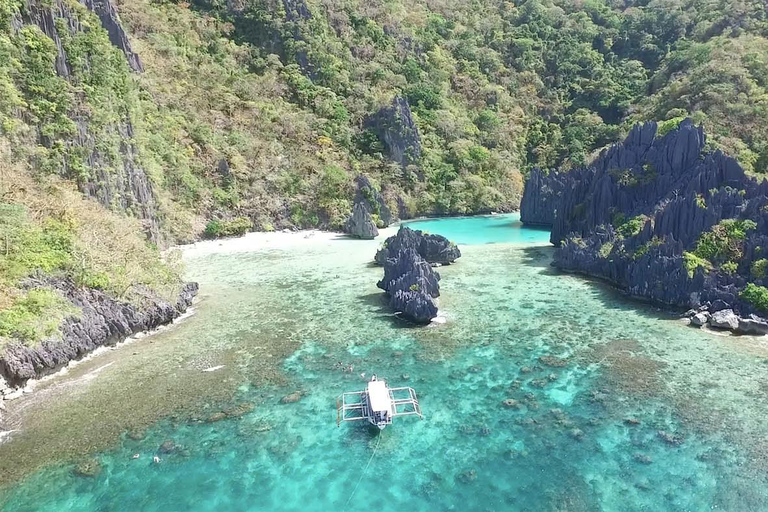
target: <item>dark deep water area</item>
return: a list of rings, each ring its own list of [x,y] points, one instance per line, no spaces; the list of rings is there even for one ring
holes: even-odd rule
[[[60,454],[0,494],[1,511],[295,511],[366,510],[557,511],[768,510],[768,343],[761,338],[727,336],[689,328],[674,316],[628,299],[609,288],[551,270],[547,231],[523,229],[514,215],[415,222],[410,226],[444,235],[460,244],[463,256],[455,265],[440,268],[443,324],[414,329],[392,317],[375,283],[383,271],[369,264],[383,237],[375,241],[321,238],[248,251],[242,240],[187,253],[188,277],[201,283],[201,300],[194,315],[170,329],[93,358],[61,380],[78,381],[30,416],[28,429],[0,448],[0,472],[11,480],[14,466],[43,453]],[[366,385],[361,373],[378,375],[394,385],[411,386],[417,391],[425,418],[399,418],[381,433],[358,424],[336,425],[336,396]],[[100,464],[96,476],[76,476],[74,466],[93,457]],[[284,404],[282,398],[299,390],[302,399]]]

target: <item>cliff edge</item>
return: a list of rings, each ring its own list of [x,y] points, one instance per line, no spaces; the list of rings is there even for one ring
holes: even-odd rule
[[[768,332],[768,324],[761,317],[768,315],[768,183],[747,175],[735,160],[719,151],[707,150],[704,130],[686,119],[668,133],[662,135],[654,122],[636,125],[623,142],[604,150],[592,164],[561,173],[533,171],[525,188],[521,216],[531,222],[552,225],[551,242],[558,247],[552,264],[561,270],[580,273],[604,279],[635,296],[668,306],[691,309],[690,314],[701,314],[697,323],[708,322],[711,326],[752,333]],[[720,312],[731,315],[729,322],[710,321],[711,316]]]

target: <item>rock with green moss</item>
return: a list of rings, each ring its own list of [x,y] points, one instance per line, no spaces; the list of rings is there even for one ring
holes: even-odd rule
[[[749,315],[768,315],[767,261],[760,249],[768,244],[768,223],[765,216],[768,191],[764,183],[748,175],[733,158],[707,149],[705,133],[688,119],[660,130],[654,122],[636,125],[623,143],[614,145],[605,151],[590,165],[555,174],[561,194],[555,202],[551,241],[560,247],[555,252],[553,264],[561,270],[576,272],[606,279],[631,294],[664,306],[693,309],[694,323],[742,332],[759,330],[761,326]],[[546,175],[528,183],[544,187],[554,179]],[[695,317],[704,312],[712,314],[712,319]]]

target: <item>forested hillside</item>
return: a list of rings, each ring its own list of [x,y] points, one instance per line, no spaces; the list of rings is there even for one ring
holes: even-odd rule
[[[766,3],[752,0],[553,1],[427,0],[198,0],[191,2],[124,0],[112,5],[108,0],[0,0],[0,308],[0,337],[40,337],[44,331],[34,320],[50,309],[61,311],[54,297],[32,300],[19,284],[36,270],[70,275],[78,283],[126,298],[137,283],[173,292],[179,287],[176,272],[161,261],[158,247],[198,238],[288,227],[340,228],[350,212],[356,175],[368,175],[398,217],[512,210],[519,206],[525,174],[534,167],[566,169],[590,159],[598,149],[621,138],[636,120],[658,120],[663,133],[687,115],[706,128],[712,145],[734,156],[750,173],[768,172],[768,125],[764,124],[768,75]]]

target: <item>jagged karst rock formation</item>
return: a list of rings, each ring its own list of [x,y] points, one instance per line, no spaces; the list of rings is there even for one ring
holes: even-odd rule
[[[435,300],[439,295],[439,274],[433,270],[430,264],[420,256],[415,249],[410,248],[399,250],[388,257],[384,265],[384,278],[376,284],[389,295],[389,304],[392,309],[400,313],[406,318],[417,323],[428,323],[437,316],[438,308]]]
[[[553,226],[555,217],[555,211],[562,194],[565,178],[559,173],[554,172],[547,174],[539,168],[532,170],[525,188],[520,207],[521,223],[540,226]]]
[[[39,377],[54,371],[101,346],[113,345],[133,334],[152,329],[172,321],[188,309],[198,291],[198,283],[187,283],[181,289],[175,303],[168,302],[147,289],[136,290],[141,294],[141,305],[118,300],[99,290],[79,287],[71,280],[58,278],[31,279],[26,283],[29,288],[51,288],[59,292],[75,306],[81,309],[81,313],[67,318],[60,324],[60,337],[43,340],[35,346],[28,346],[19,342],[11,342],[0,355],[0,378],[12,386],[23,386],[28,379]],[[15,390],[9,389],[8,395]]]
[[[390,106],[382,108],[375,114],[369,117],[366,122],[366,127],[374,132],[382,142],[389,158],[398,163],[404,168],[413,164],[417,164],[421,156],[421,140],[417,125],[414,120],[408,100],[401,96],[395,96]],[[419,174],[419,180],[424,178]]]
[[[352,214],[346,224],[346,232],[354,237],[362,239],[374,239],[379,233],[371,215],[365,207],[362,202],[355,202]]]
[[[390,209],[381,193],[376,188],[366,176],[362,175],[355,178],[356,190],[354,198],[354,203],[361,203],[371,215],[376,215],[381,224],[381,227],[386,227],[390,225],[394,219]]]
[[[406,226],[401,226],[397,234],[389,237],[375,255],[375,262],[381,265],[385,265],[387,260],[402,250],[413,249],[426,261],[431,264],[451,264],[462,255],[458,246],[443,236],[435,234],[426,234],[419,230],[413,230]]]
[[[768,182],[747,176],[735,160],[718,151],[705,151],[706,138],[702,129],[685,120],[677,128],[662,136],[657,136],[657,124],[652,122],[635,126],[624,142],[607,149],[590,165],[562,173],[533,172],[524,194],[522,217],[545,223],[552,218],[551,242],[560,248],[555,253],[553,265],[560,269],[605,279],[635,296],[669,306],[692,309],[693,323],[701,323],[705,318],[711,325],[746,332],[759,332],[765,322],[759,317],[767,313],[743,295],[747,285],[768,286],[764,262],[768,245]],[[715,314],[724,310],[733,310],[734,318],[723,313],[715,318],[696,315],[705,311]]]
[[[294,22],[304,20],[309,20],[312,16],[308,6],[305,0],[283,0],[283,6],[285,10],[287,21]]]

